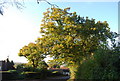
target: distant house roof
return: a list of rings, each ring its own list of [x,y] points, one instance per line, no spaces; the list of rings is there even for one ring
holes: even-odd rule
[[[69,68],[63,66],[61,67],[59,68],[61,69],[68,69],[69,71]]]
[[[7,71],[5,70],[10,70],[14,69],[14,65],[13,67],[14,63],[13,61],[9,61],[9,58],[5,59],[7,60],[1,60],[0,63],[0,72],[2,70]]]
[[[65,67],[62,67],[58,68],[48,68],[51,70],[69,70],[69,68]]]

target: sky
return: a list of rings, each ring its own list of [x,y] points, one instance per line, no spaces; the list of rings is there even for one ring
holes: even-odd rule
[[[43,12],[45,12],[47,8],[48,8],[51,6],[44,2],[40,2],[40,4],[36,4],[38,3],[34,0],[35,1],[28,1],[30,0],[26,1],[25,0],[24,5],[25,7],[21,10],[19,10],[14,7],[8,7],[4,9],[4,16],[0,15],[0,60],[5,60],[9,55],[9,59],[14,61],[15,62],[19,62],[26,63],[27,61],[28,60],[23,57],[19,57],[18,54],[19,50],[24,46],[31,42],[34,42],[40,35],[39,30],[40,32],[40,27],[41,21],[43,17]],[[73,1],[70,0],[69,2],[51,2],[57,5],[61,8],[71,7],[71,10],[68,12],[75,12],[82,17],[84,17],[88,16],[89,18],[93,18],[97,20],[95,21],[107,21],[109,24],[110,29],[111,27],[111,31],[118,32],[118,4],[117,0],[113,1],[103,2],[97,2],[93,0],[91,1],[82,2],[82,0],[81,1],[81,2],[77,0]]]

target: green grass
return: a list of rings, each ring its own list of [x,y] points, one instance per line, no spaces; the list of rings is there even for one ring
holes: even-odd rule
[[[9,71],[0,71],[0,73],[7,73],[8,72],[9,74]]]

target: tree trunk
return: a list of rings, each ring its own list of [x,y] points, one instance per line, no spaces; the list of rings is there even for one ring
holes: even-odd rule
[[[35,60],[32,60],[32,64],[34,68],[36,67],[34,61]]]
[[[70,80],[71,80],[75,81],[73,80],[76,79],[76,73],[78,70],[79,65],[71,65],[73,66],[69,66],[70,72],[71,73],[70,76]]]

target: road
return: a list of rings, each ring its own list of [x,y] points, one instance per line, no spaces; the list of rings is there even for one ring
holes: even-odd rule
[[[59,79],[66,80],[70,78],[69,76],[60,76],[56,77],[49,77],[46,79],[53,79],[51,80],[55,79]]]
[[[47,79],[43,80],[35,79],[37,80],[9,80],[12,81],[66,81],[71,77],[67,76],[58,76],[56,77],[48,77]],[[5,81],[10,81],[8,80],[2,80]]]

